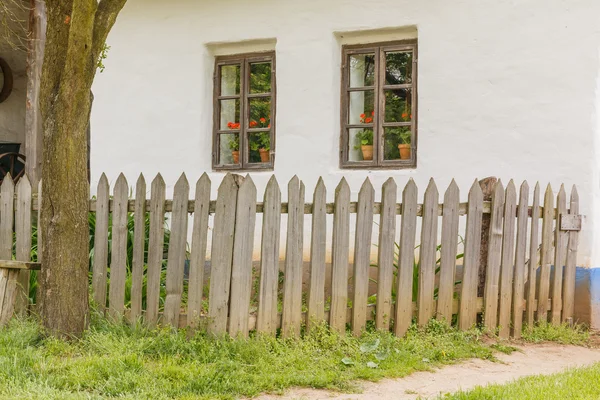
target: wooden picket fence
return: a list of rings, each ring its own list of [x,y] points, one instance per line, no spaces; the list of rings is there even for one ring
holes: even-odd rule
[[[326,203],[326,186],[321,178],[317,184],[310,203],[305,202],[305,186],[296,176],[288,183],[288,203],[281,202],[281,190],[274,176],[268,181],[262,202],[257,201],[257,188],[249,175],[245,178],[227,174],[220,184],[216,201],[210,200],[211,182],[205,173],[196,184],[194,199],[190,201],[190,186],[185,174],[175,183],[173,200],[166,200],[166,185],[160,174],[152,181],[149,200],[143,175],[135,183],[135,198],[129,199],[130,188],[124,175],[119,175],[112,192],[105,174],[100,179],[96,198],[90,201],[90,211],[96,213],[92,285],[94,301],[113,319],[194,328],[202,327],[213,333],[247,336],[252,329],[265,334],[300,335],[301,326],[327,321],[334,330],[345,331],[349,323],[353,334],[360,334],[371,320],[378,329],[392,330],[402,337],[415,319],[421,327],[432,318],[454,321],[461,331],[475,326],[481,313],[484,326],[499,332],[500,337],[519,336],[523,325],[547,320],[556,325],[573,319],[578,230],[568,224],[577,219],[579,210],[577,190],[573,187],[568,208],[563,185],[556,198],[548,185],[541,205],[539,183],[535,187],[530,206],[530,189],[525,181],[518,192],[512,180],[505,189],[500,181],[495,186],[491,202],[485,201],[477,180],[469,190],[467,203],[460,203],[460,190],[453,180],[441,201],[435,182],[431,179],[420,205],[416,183],[409,179],[398,203],[396,182],[391,178],[382,185],[380,202],[375,202],[375,190],[367,178],[354,201],[345,178],[335,188],[335,203]],[[6,178],[0,190],[0,259],[30,261],[32,211],[39,210],[26,176],[15,186]],[[491,214],[484,297],[477,296],[483,214]],[[259,267],[253,272],[253,254],[257,216],[262,214]],[[130,272],[127,267],[128,217],[134,215],[133,254]],[[310,245],[310,279],[303,294],[303,249]],[[375,293],[370,293],[371,251],[376,245],[377,272]],[[283,276],[280,288],[280,233],[287,228]],[[350,214],[356,214],[353,261],[350,266]],[[456,285],[459,245],[464,248],[461,284]],[[166,259],[164,253],[165,217],[170,215],[170,237]],[[413,270],[418,264],[418,290],[413,295]],[[16,233],[16,254],[12,255],[13,213]],[[251,306],[252,284],[257,279],[256,304]],[[331,262],[331,286],[326,288],[326,267]],[[210,263],[210,282],[205,282],[204,269],[208,259]],[[379,235],[373,244],[373,224],[378,223]],[[310,243],[304,243],[304,230],[310,229]],[[312,217],[311,227],[304,226],[305,214]],[[212,230],[211,250],[207,257],[208,236]],[[0,278],[8,265],[0,260]],[[126,285],[129,280],[130,301],[126,302]],[[376,304],[369,304],[370,295],[376,294]],[[287,214],[287,226],[282,226],[282,214]],[[333,214],[333,225],[327,223],[327,214]],[[21,276],[18,281],[25,286],[29,279]],[[146,239],[146,218],[149,218],[149,235]],[[332,238],[328,261],[327,239]],[[191,241],[187,241],[191,214]],[[184,269],[189,257],[189,276]],[[166,294],[161,300],[161,286]]]

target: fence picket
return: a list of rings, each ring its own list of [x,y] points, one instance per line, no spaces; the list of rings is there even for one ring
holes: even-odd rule
[[[397,186],[393,178],[389,178],[382,186],[381,211],[379,225],[379,233],[378,254],[377,269],[378,275],[377,279],[376,328],[382,330],[389,330],[391,316],[393,275],[395,248],[396,206],[397,190]],[[370,242],[362,244],[370,249]]]
[[[554,209],[553,192],[549,183],[545,193],[543,210],[542,237],[541,258],[537,302],[537,322],[547,322],[548,316],[549,285],[551,266],[553,262],[553,235]]]
[[[106,175],[103,173],[99,181],[97,189],[95,229],[94,244],[93,275],[92,279],[93,297],[95,302],[100,309],[104,310],[106,306],[107,286],[108,248],[109,199],[109,184]]]
[[[281,220],[281,192],[277,181],[274,174],[270,179],[267,185],[264,196],[263,223],[261,245],[261,266],[258,310],[257,321],[257,331],[263,333],[274,335],[276,331],[277,325],[278,311],[277,302],[279,263],[280,230]]]
[[[499,338],[508,338],[510,333],[511,308],[515,258],[515,224],[517,203],[516,202],[516,188],[512,179],[507,186],[505,193],[504,214],[503,237],[499,290]]]
[[[345,331],[347,308],[348,289],[347,285],[348,281],[349,255],[349,223],[350,215],[349,211],[350,199],[350,188],[345,178],[342,178],[335,192],[335,208],[333,226],[332,261],[332,293],[330,313],[330,325],[332,329],[341,332]]]
[[[288,216],[284,281],[282,325],[282,332],[284,336],[292,336],[299,337],[302,320],[301,316],[302,312],[302,281],[303,259],[303,232],[305,192],[304,184],[295,175],[290,181],[288,185]]]
[[[565,268],[564,272],[563,291],[563,306],[562,321],[567,322],[572,321],[574,310],[575,281],[576,275],[576,268],[579,231],[570,231],[568,234],[568,243]],[[574,185],[571,192],[570,203],[570,209],[569,214],[574,215],[579,215],[579,197],[576,186]]]
[[[248,174],[240,186],[238,193],[234,239],[235,246],[233,256],[231,286],[231,300],[229,318],[229,334],[233,337],[239,336],[248,337],[249,312],[252,282],[252,257],[253,253],[256,215],[256,203],[257,191],[254,183]]]
[[[561,312],[563,303],[562,299],[563,279],[563,267],[565,264],[565,257],[567,252],[568,238],[568,232],[560,229],[560,217],[567,214],[566,199],[566,195],[564,185],[561,185],[557,198],[556,205],[555,245],[555,255],[554,270],[552,275],[551,286],[552,299],[551,320],[552,324],[557,325],[561,324]]]
[[[499,179],[494,189],[492,196],[492,206],[490,228],[490,234],[488,248],[488,257],[486,277],[484,292],[484,326],[492,331],[496,328],[498,320],[497,316],[498,306],[498,295],[500,271],[502,251],[502,240],[503,234],[502,230],[503,224],[504,192],[503,185]]]
[[[536,304],[536,286],[537,280],[536,278],[539,258],[538,257],[539,235],[539,215],[540,189],[539,182],[536,182],[531,211],[531,222],[530,243],[526,291],[526,318],[527,324],[530,329],[533,327]]]
[[[437,311],[437,318],[446,321],[449,325],[452,320],[452,309],[454,293],[456,262],[458,243],[459,219],[458,211],[460,194],[458,186],[453,178],[444,196],[442,226],[440,265],[440,272]]]
[[[144,256],[145,256],[146,214],[146,184],[144,176],[141,173],[136,183],[136,191],[134,217],[134,235],[133,240],[132,271],[131,296],[130,322],[135,324],[141,316],[142,311],[143,291]]]
[[[166,188],[165,183],[161,175],[157,174],[151,185],[150,218],[147,275],[146,321],[150,327],[155,326],[158,319],[158,315],[160,295],[160,285],[163,262],[164,244],[165,204]]]
[[[166,283],[166,294],[164,312],[164,317],[165,323],[174,327],[178,327],[181,307],[181,300],[183,292],[184,267],[186,255],[187,236],[188,226],[188,218],[187,209],[189,197],[189,184],[185,174],[182,174],[175,185],[174,189],[173,204],[173,209],[171,219],[171,233],[169,242],[167,268]]]
[[[193,328],[197,328],[202,306],[202,302],[207,244],[210,200],[211,181],[205,172],[196,183],[194,215],[192,238],[190,258],[189,280],[188,287],[188,300],[187,325]]]
[[[425,192],[423,207],[419,270],[418,297],[418,309],[417,320],[418,326],[425,326],[433,316],[434,312],[434,286],[436,263],[438,215],[439,195],[437,188],[433,179],[430,179],[429,184]]]
[[[109,287],[109,315],[116,321],[120,321],[124,314],[125,291],[127,250],[127,234],[128,190],[127,180],[124,175],[120,174],[115,184],[113,198],[113,208],[111,246],[110,280]]]
[[[483,212],[483,193],[478,181],[475,180],[469,192],[464,251],[464,257],[463,276],[461,288],[459,317],[458,322],[459,329],[464,330],[470,329],[476,324],[477,308],[477,287],[479,278],[478,274],[480,258],[481,236]]]
[[[31,261],[32,215],[32,190],[30,182],[26,173],[16,185],[17,201],[15,213],[16,258],[17,261]],[[14,312],[18,314],[22,314],[26,313],[29,303],[29,293],[30,271],[26,270],[22,270],[18,272],[17,287],[17,295]]]
[[[238,188],[238,187],[232,174],[227,174],[223,179],[218,191],[214,222],[211,258],[211,272],[209,302],[209,332],[215,335],[220,335],[226,332],[227,324],[230,288],[233,253]]]
[[[413,289],[413,277],[415,265],[415,252],[417,209],[417,201],[418,189],[413,179],[411,177],[403,190],[402,199],[402,210],[401,229],[399,246],[397,290],[397,295],[394,327],[395,335],[399,337],[404,336],[412,321]]]
[[[13,242],[14,204],[15,186],[9,172],[5,177],[0,188],[0,258],[3,260],[12,260]],[[16,284],[18,277],[18,270],[14,270],[0,269],[0,326],[3,326],[9,320],[12,315],[14,307],[13,299],[16,294]]]
[[[308,299],[307,328],[310,329],[313,323],[320,323],[325,320],[324,306],[325,304],[325,281],[326,259],[326,188],[323,179],[319,177],[313,196],[313,201],[311,237],[310,286],[309,285]]]
[[[527,237],[528,210],[529,190],[528,183],[525,180],[520,187],[519,202],[517,212],[517,221],[516,244],[514,274],[512,310],[512,321],[513,337],[520,339],[521,335],[524,306],[524,289],[525,269]]]
[[[366,178],[360,190],[358,197],[358,201],[356,223],[356,231],[354,251],[354,270],[353,274],[354,290],[354,295],[352,303],[352,330],[354,335],[359,336],[364,330],[366,326],[367,314],[367,307],[369,283],[369,275],[373,221],[373,209],[375,192],[370,180]],[[395,199],[393,209],[395,220]],[[394,249],[392,246],[392,257]]]

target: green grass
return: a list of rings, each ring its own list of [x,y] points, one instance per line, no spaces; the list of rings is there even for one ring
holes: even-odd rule
[[[600,399],[600,363],[591,367],[571,370],[567,372],[545,376],[535,376],[523,378],[506,385],[492,385],[485,387],[480,387],[468,392],[461,392],[443,397],[447,400],[490,400],[494,399],[511,400],[532,400],[595,399]]]
[[[168,328],[151,331],[143,328],[112,324],[96,317],[82,339],[70,342],[45,337],[35,319],[13,320],[8,327],[0,330],[0,399],[26,398],[31,399],[98,399],[102,398],[149,399],[230,399],[256,395],[262,392],[280,392],[292,386],[299,386],[354,391],[356,379],[376,380],[385,377],[400,377],[419,371],[469,358],[494,359],[494,351],[510,352],[514,348],[491,341],[478,330],[459,332],[434,320],[424,329],[411,328],[407,336],[401,340],[386,332],[367,332],[360,338],[332,333],[324,326],[318,327],[299,340],[254,336],[247,340],[213,337],[200,333],[188,339],[185,331],[174,332]],[[545,332],[535,333],[540,339]]]
[[[581,325],[576,325],[572,327],[567,324],[563,324],[558,326],[554,326],[547,323],[536,325],[534,329],[523,329],[522,338],[525,342],[536,343],[547,342],[547,341],[573,345],[585,345],[589,339],[589,333],[585,327]]]

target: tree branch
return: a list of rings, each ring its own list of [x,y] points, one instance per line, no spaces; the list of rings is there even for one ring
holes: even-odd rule
[[[96,13],[94,27],[92,47],[92,53],[93,61],[97,62],[104,46],[108,35],[114,24],[119,13],[125,5],[126,0],[100,0]]]

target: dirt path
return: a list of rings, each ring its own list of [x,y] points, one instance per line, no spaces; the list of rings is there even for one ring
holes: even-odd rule
[[[476,359],[430,372],[418,372],[401,379],[386,379],[377,383],[365,382],[361,384],[364,393],[358,394],[341,394],[322,390],[306,389],[292,389],[283,396],[265,395],[258,397],[259,400],[288,400],[292,399],[315,400],[319,399],[360,400],[416,399],[420,396],[424,398],[434,398],[440,394],[470,389],[476,386],[497,383],[505,383],[528,375],[551,374],[570,368],[589,365],[600,362],[600,349],[593,349],[571,346],[563,346],[552,344],[519,346],[520,352],[515,352],[511,355],[497,354],[497,358],[501,360],[501,363]]]

